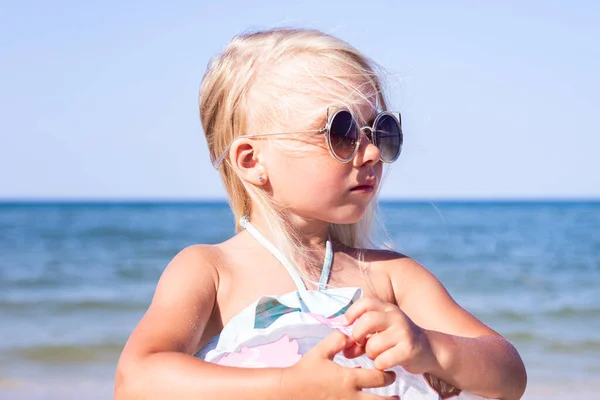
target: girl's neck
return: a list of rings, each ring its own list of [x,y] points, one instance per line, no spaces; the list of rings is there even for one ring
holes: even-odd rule
[[[315,249],[320,249],[324,248],[329,236],[329,231],[330,225],[328,222],[312,219],[308,219],[295,215],[290,215],[287,221],[298,236],[304,246]],[[265,236],[271,241],[273,241],[272,235],[268,226],[265,216],[257,212],[253,212],[250,216],[251,223]]]

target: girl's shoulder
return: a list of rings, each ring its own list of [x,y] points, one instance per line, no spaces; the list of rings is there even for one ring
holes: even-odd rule
[[[233,255],[240,249],[240,235],[236,235],[222,242],[214,244],[195,244],[184,248],[178,252],[167,266],[163,274],[170,273],[174,275],[180,275],[182,279],[187,279],[189,281],[200,280],[205,284],[209,282],[218,288],[220,276],[228,266],[233,264]]]
[[[355,249],[355,256],[360,262],[364,264],[369,273],[375,275],[384,276],[392,289],[397,302],[401,303],[404,298],[412,293],[417,293],[422,289],[427,292],[432,291],[445,291],[442,285],[435,275],[423,265],[408,255],[391,250],[379,249]]]
[[[160,280],[168,286],[179,286],[180,283],[186,282],[188,287],[195,282],[206,284],[208,282],[218,284],[218,273],[217,266],[222,255],[218,245],[196,244],[184,248],[177,253],[169,263],[165,269]]]
[[[210,274],[218,278],[219,269],[223,265],[227,263],[228,256],[231,250],[232,244],[236,242],[236,236],[235,236],[223,242],[215,244],[196,244],[188,246],[180,250],[173,258],[167,266],[165,272],[171,269],[193,275],[198,274]]]
[[[394,274],[401,273],[410,273],[411,271],[424,269],[425,267],[409,256],[405,254],[392,250],[386,249],[348,249],[347,254],[355,259],[359,262],[368,265],[371,269]]]
[[[212,313],[216,297],[216,289],[218,285],[218,275],[216,265],[220,257],[220,251],[218,246],[205,245],[192,245],[179,251],[167,265],[157,283],[152,300],[146,312],[131,335],[123,352],[122,359],[127,360],[134,360],[141,354],[147,354],[158,349],[165,351],[182,351],[192,353],[196,350],[206,323]]]

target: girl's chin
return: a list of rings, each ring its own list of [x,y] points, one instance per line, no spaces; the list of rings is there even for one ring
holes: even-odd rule
[[[353,204],[333,205],[318,207],[318,209],[312,209],[294,210],[289,208],[287,209],[298,216],[298,217],[316,221],[320,221],[332,224],[343,225],[348,225],[356,223],[360,221],[366,213],[369,207],[369,201],[361,204]]]
[[[367,207],[356,207],[351,210],[345,210],[348,212],[341,213],[333,218],[329,218],[332,220],[328,221],[333,224],[348,225],[356,223],[360,221],[366,213]]]

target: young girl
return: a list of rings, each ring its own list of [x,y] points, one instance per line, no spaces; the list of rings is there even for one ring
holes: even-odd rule
[[[237,36],[210,65],[204,77],[200,95],[200,114],[213,164],[222,176],[237,223],[237,234],[228,241],[214,246],[198,245],[184,249],[169,264],[159,282],[151,306],[130,337],[121,356],[116,374],[115,395],[117,399],[386,399],[436,399],[454,396],[520,399],[527,381],[522,361],[513,346],[456,304],[438,280],[426,269],[408,257],[390,251],[374,250],[370,235],[383,167],[399,157],[403,141],[400,114],[388,111],[374,64],[351,46],[338,39],[314,30],[277,29]]]

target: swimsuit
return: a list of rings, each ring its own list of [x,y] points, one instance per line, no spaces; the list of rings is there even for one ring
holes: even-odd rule
[[[349,336],[352,328],[344,326],[343,317],[346,310],[356,301],[362,297],[362,291],[359,287],[326,288],[330,273],[333,254],[329,240],[326,245],[326,255],[317,290],[308,290],[297,271],[278,249],[250,224],[247,218],[243,218],[241,224],[252,236],[269,250],[281,263],[286,269],[297,287],[297,291],[275,296],[262,296],[256,301],[245,308],[227,323],[220,334],[210,340],[195,356],[206,361],[228,366],[255,368],[292,366],[308,351],[336,328]],[[481,397],[466,393],[447,385],[430,375],[417,375],[408,373],[401,366],[390,369],[396,372],[396,381],[387,387],[363,390],[380,395],[400,395],[402,400],[437,400],[452,397],[457,400],[484,399]],[[365,355],[352,359],[347,359],[340,353],[335,356],[334,361],[339,364],[348,367],[374,368],[371,360]]]

